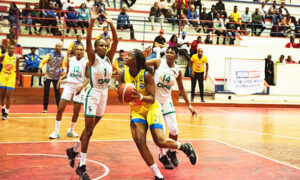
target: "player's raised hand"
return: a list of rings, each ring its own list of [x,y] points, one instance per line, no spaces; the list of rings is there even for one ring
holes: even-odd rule
[[[106,22],[111,24],[112,22],[113,24],[113,20],[112,19],[107,13],[103,12],[100,14],[104,16],[106,20],[105,19]]]
[[[93,19],[97,19],[98,18],[100,13],[99,12],[100,7],[94,6],[96,7],[92,7],[90,11],[90,18]]]

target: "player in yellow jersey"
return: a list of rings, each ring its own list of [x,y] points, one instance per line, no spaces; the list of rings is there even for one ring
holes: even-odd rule
[[[135,49],[130,51],[128,56],[125,62],[126,67],[122,71],[118,73],[118,80],[120,84],[125,83],[130,83],[135,85],[136,89],[132,97],[133,101],[129,103],[131,108],[131,113],[130,111],[131,119],[131,130],[132,136],[140,153],[142,157],[146,163],[150,168],[154,174],[156,179],[164,179],[153,158],[147,146],[146,141],[146,136],[148,127],[149,127],[155,144],[161,148],[177,149],[181,150],[189,157],[190,161],[193,165],[197,163],[197,156],[191,144],[191,143],[180,144],[180,143],[174,140],[165,138],[163,130],[163,118],[161,110],[159,105],[155,97],[155,85],[152,70],[144,64],[146,61],[142,51]]]
[[[0,63],[2,63],[3,67],[0,74],[0,89],[1,95],[2,115],[2,120],[6,120],[8,117],[9,110],[10,104],[10,92],[14,90],[16,82],[16,78],[18,83],[19,63],[19,61],[14,53],[15,47],[14,45],[10,45],[8,48],[8,52],[7,52],[0,57]]]

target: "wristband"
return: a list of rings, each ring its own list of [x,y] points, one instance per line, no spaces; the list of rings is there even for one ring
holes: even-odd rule
[[[144,97],[141,93],[140,95],[140,99],[138,100],[143,100],[143,96]]]

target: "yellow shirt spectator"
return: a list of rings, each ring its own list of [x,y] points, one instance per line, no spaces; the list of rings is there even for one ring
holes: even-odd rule
[[[208,63],[207,57],[206,57],[202,55],[201,59],[200,60],[198,54],[194,54],[191,58],[191,62],[193,62],[192,70],[197,73],[205,72],[204,71],[204,63]]]
[[[238,12],[234,13],[236,12],[232,12],[231,11],[230,16],[232,16],[234,21],[237,22],[241,21],[240,20],[240,14]]]

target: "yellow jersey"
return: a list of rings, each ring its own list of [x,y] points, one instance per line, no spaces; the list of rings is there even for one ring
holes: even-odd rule
[[[198,54],[194,54],[191,58],[191,62],[193,63],[192,67],[192,71],[199,73],[204,72],[204,63],[208,63],[208,61],[206,57],[202,55],[201,59],[199,59]]]
[[[145,78],[146,71],[145,69],[141,69],[135,76],[133,76],[130,74],[128,66],[125,66],[123,70],[123,82],[125,83],[129,83],[133,84],[136,88],[138,92],[144,96],[148,96],[149,95],[146,89],[146,85]],[[155,102],[152,104],[144,102],[136,101],[138,102],[130,102],[129,104],[131,108],[131,111],[134,111],[140,113],[144,113],[148,111],[153,108],[160,108],[159,104],[158,103],[156,99]]]
[[[15,73],[16,71],[16,64],[17,62],[16,55],[10,56],[9,57],[8,52],[6,52],[5,55],[4,59],[2,63],[3,64],[2,69],[2,71],[1,72],[9,74]]]

